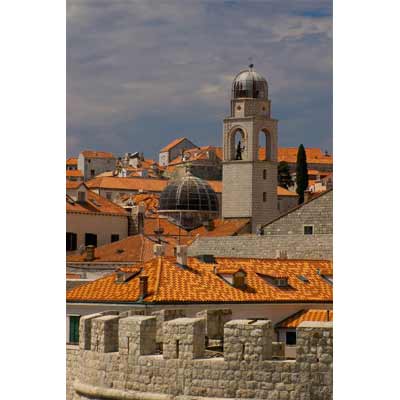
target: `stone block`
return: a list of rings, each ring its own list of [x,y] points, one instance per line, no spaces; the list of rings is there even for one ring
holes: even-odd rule
[[[182,359],[189,360],[203,357],[205,349],[205,320],[201,318],[178,318],[170,321],[164,322],[163,329],[163,355],[164,359]]]
[[[118,351],[118,339],[119,315],[106,315],[104,316],[98,317],[91,320],[92,324],[91,329],[91,350],[97,352],[104,353]]]
[[[119,351],[121,355],[127,355],[134,358],[143,355],[154,354],[156,349],[156,316],[143,316],[137,315],[129,317],[120,320]]]
[[[271,321],[267,320],[233,320],[225,324],[224,335],[224,359],[227,361],[244,361],[251,362],[264,360],[272,358],[272,347],[273,329]]]

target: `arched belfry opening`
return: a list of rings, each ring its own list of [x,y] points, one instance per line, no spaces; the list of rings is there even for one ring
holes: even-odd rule
[[[247,140],[245,132],[240,128],[236,128],[231,131],[229,139],[229,160],[247,160]]]
[[[272,157],[272,148],[271,135],[265,128],[258,133],[258,155],[257,159],[261,161],[271,161]]]

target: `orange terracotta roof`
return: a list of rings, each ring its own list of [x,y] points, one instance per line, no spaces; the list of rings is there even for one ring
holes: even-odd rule
[[[130,178],[108,177],[97,177],[86,182],[88,187],[91,188],[116,189],[126,190],[137,191],[141,189],[145,191],[157,192],[161,192],[165,188],[169,181],[165,179],[141,178]]]
[[[250,219],[244,218],[240,218],[236,219],[225,219],[227,220],[217,219],[213,220],[214,229],[208,231],[204,226],[197,228],[190,232],[191,235],[196,236],[198,235],[204,237],[232,236],[239,233],[250,223]]]
[[[322,150],[318,148],[305,148],[307,160],[307,163],[312,164],[333,164],[333,158],[331,154],[326,156]],[[294,147],[289,147],[285,148],[281,146],[278,150],[278,161],[285,161],[289,163],[296,163],[297,159],[297,154],[298,148]],[[260,149],[260,154],[265,154],[265,149]]]
[[[168,151],[180,143],[185,140],[189,140],[185,137],[181,137],[174,140],[170,143],[160,150],[160,152],[164,152]]]
[[[163,236],[179,236],[177,235],[185,236],[189,235],[189,232],[171,222],[166,218],[144,218],[144,233],[147,235],[154,235],[154,231],[160,228],[163,230]]]
[[[235,288],[219,276],[213,272],[214,265],[202,262],[196,258],[188,257],[188,267],[177,266],[175,257],[158,257],[135,267],[124,267],[119,269],[126,272],[135,272],[139,267],[142,272],[123,284],[115,283],[115,272],[97,280],[72,289],[67,292],[67,302],[113,302],[130,303],[139,301],[139,276],[148,276],[148,296],[144,299],[145,303],[175,303],[222,303],[227,302],[238,303],[313,302],[332,303],[333,287],[317,274],[316,270],[320,267],[332,269],[332,261],[302,260],[252,259],[216,258],[217,268],[234,270],[240,268],[245,271],[247,284],[244,289]],[[282,288],[267,282],[259,274],[288,275],[288,287]],[[308,284],[298,279],[299,273],[307,277]]]
[[[90,263],[107,262],[146,262],[154,257],[153,249],[155,242],[144,235],[140,234],[138,235],[130,236],[116,242],[97,247],[95,250],[95,259]],[[170,256],[174,256],[174,248],[178,242],[173,238],[166,239],[165,255]],[[81,254],[73,254],[67,256],[67,262],[85,262],[86,253]]]
[[[81,275],[76,273],[66,273],[66,279],[80,279],[81,277]]]
[[[87,189],[87,201],[83,203],[73,201],[71,197],[67,195],[66,204],[66,210],[67,212],[91,214],[96,214],[100,213],[111,214],[116,215],[127,216],[127,212],[123,208],[101,196]]]
[[[309,309],[305,310],[302,310],[288,317],[282,321],[276,324],[275,328],[297,328],[300,324],[302,322],[306,321],[327,322],[333,321],[333,310]]]
[[[115,158],[112,153],[108,152],[98,151],[86,150],[81,152],[82,155],[87,158]]]
[[[277,189],[277,195],[280,196],[285,196],[296,197],[299,195],[295,192],[289,191],[289,190],[280,186],[278,186]]]
[[[73,157],[69,158],[68,158],[66,162],[66,165],[69,165],[76,166],[78,162],[78,159]]]
[[[69,177],[83,177],[83,174],[81,170],[77,169],[78,170],[66,170],[66,176]]]
[[[87,187],[84,182],[80,181],[72,181],[66,180],[66,189],[76,189],[81,185],[85,185],[86,189]]]
[[[207,180],[208,183],[211,187],[216,193],[222,193],[222,189],[223,185],[222,186],[222,181],[211,180]]]

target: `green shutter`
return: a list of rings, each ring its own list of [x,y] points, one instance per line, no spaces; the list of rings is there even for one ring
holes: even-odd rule
[[[72,343],[78,343],[79,341],[79,323],[80,317],[78,316],[70,316],[70,321],[69,338],[69,342]]]

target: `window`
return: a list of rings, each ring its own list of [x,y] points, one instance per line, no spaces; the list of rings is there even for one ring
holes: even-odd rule
[[[287,331],[286,334],[286,345],[296,345],[296,332],[292,331]]]
[[[78,202],[81,203],[85,202],[86,200],[86,193],[82,191],[78,191]]]
[[[114,242],[119,241],[119,234],[111,234],[111,243]]]
[[[90,176],[93,177],[95,176],[95,171],[96,170],[92,169],[90,171]]]
[[[97,235],[95,234],[89,233],[85,233],[85,246],[92,245],[96,247],[97,245]]]
[[[280,287],[284,287],[288,286],[288,279],[286,278],[277,278],[276,281],[276,286]]]
[[[106,198],[109,200],[113,199],[112,198],[112,192],[106,192]]]
[[[66,251],[73,251],[77,249],[77,235],[76,233],[68,232],[66,234]]]
[[[79,324],[80,316],[70,316],[69,319],[69,343],[79,343]]]
[[[312,235],[313,233],[313,225],[305,225],[304,228],[304,235]]]
[[[263,202],[266,202],[266,196],[267,198],[266,192],[263,192]]]
[[[265,168],[263,171],[263,179],[265,180],[267,176],[267,172]]]

